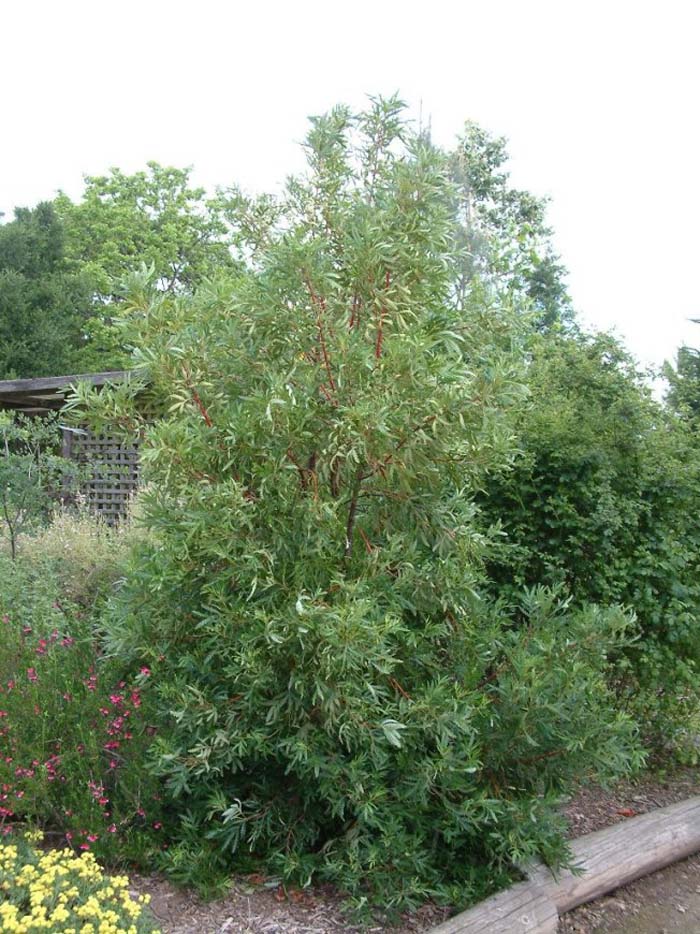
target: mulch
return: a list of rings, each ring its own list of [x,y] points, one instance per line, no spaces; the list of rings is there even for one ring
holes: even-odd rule
[[[192,891],[178,888],[160,876],[133,876],[132,883],[135,892],[151,894],[151,907],[163,934],[330,934],[343,931],[349,934],[422,934],[443,921],[450,913],[431,904],[410,915],[404,916],[398,925],[372,924],[363,928],[354,924],[344,910],[342,896],[330,888],[320,887],[302,891],[287,891],[245,879],[235,879],[226,897],[205,904]],[[595,785],[582,788],[563,809],[569,825],[569,837],[577,837],[700,793],[700,776],[697,770],[685,769],[665,775],[657,773],[620,783],[608,789]],[[575,910],[560,920],[559,934],[591,934],[604,929],[606,921],[630,910],[635,900],[644,900],[643,883],[635,883],[636,890],[620,890],[615,895]]]

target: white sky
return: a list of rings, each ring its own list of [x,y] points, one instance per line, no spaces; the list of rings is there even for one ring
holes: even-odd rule
[[[616,0],[469,0],[420,2],[388,0],[258,2],[65,0],[6,2],[0,4],[0,211],[52,197],[59,187],[78,197],[83,173],[97,174],[114,165],[133,172],[150,159],[177,166],[194,165],[197,181],[209,187],[236,182],[251,190],[268,190],[301,165],[298,143],[306,132],[306,117],[342,101],[360,107],[366,94],[399,92],[417,112],[420,102],[438,143],[450,144],[466,118],[508,138],[513,183],[552,198],[549,216],[558,249],[570,271],[570,290],[583,319],[602,328],[615,328],[642,363],[661,363],[683,341],[700,346],[700,327],[686,321],[700,315],[698,287],[700,204],[699,54],[700,3],[678,0],[655,2]]]

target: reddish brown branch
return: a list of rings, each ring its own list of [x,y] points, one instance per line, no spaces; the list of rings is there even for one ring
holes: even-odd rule
[[[213,427],[213,423],[207,409],[201,399],[196,389],[192,386],[191,391],[193,400],[197,406],[208,428]]]
[[[351,309],[351,314],[349,322],[349,328],[351,331],[353,327],[359,327],[360,320],[359,313],[360,300],[356,293],[353,297]]]
[[[410,695],[401,685],[394,677],[389,677],[389,682],[394,689],[399,693],[406,699],[409,700],[411,699]]]
[[[326,303],[324,298],[317,295],[307,274],[305,281],[308,290],[316,313],[316,322],[322,356],[328,377],[328,381],[331,388],[334,393],[336,392],[336,385],[333,376],[328,352],[323,324],[323,319],[326,309]]]
[[[384,317],[386,312],[383,302],[380,307],[375,349],[375,359],[380,359],[382,352]],[[385,276],[385,290],[388,290],[390,283],[390,271],[387,269]]]
[[[188,366],[184,365],[183,368],[183,375],[186,385],[189,390],[193,400],[206,424],[209,428],[213,427],[213,422],[206,407],[198,393],[196,388],[193,384]]]
[[[349,509],[346,527],[346,534],[344,554],[345,558],[349,558],[352,554],[354,531],[355,524],[357,516],[357,512],[362,476],[362,471],[358,468],[355,479],[354,487]]]

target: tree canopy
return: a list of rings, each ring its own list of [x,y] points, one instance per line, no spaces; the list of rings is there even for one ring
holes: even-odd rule
[[[32,209],[17,208],[13,221],[0,226],[0,378],[25,377],[69,373],[78,365],[85,342],[85,327],[92,311],[90,281],[84,270],[74,269],[66,257],[64,226],[52,203],[43,203]]]

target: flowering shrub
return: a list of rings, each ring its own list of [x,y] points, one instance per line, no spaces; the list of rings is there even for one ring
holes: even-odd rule
[[[0,844],[0,931],[21,934],[42,930],[60,931],[64,934],[145,934],[156,930],[145,907],[150,898],[146,895],[134,900],[128,892],[128,879],[124,876],[105,876],[91,853],[75,854],[67,848],[42,852],[30,844],[42,841],[41,832],[26,834]]]
[[[39,823],[77,850],[94,850],[101,856],[143,855],[160,829],[159,799],[154,785],[142,768],[130,768],[130,763],[141,762],[153,731],[144,715],[143,696],[150,672],[145,668],[130,678],[121,677],[114,663],[98,657],[90,619],[82,611],[56,600],[57,584],[47,568],[41,576],[19,562],[0,562],[4,585],[0,597],[0,829],[6,833],[17,820]]]

